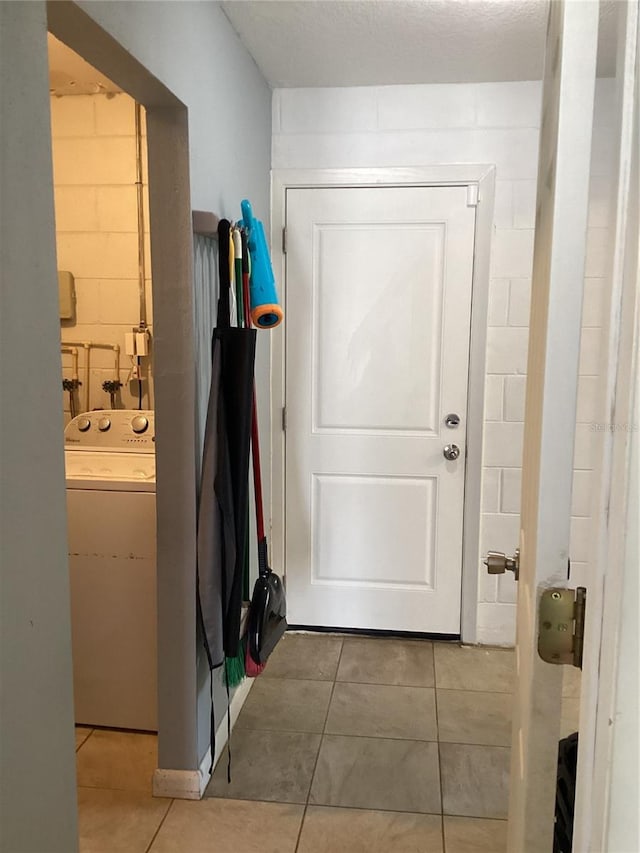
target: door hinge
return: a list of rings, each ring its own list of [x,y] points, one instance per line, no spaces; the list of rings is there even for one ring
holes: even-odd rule
[[[538,633],[538,654],[547,663],[572,665],[582,669],[586,600],[586,588],[579,587],[575,589],[556,588],[545,590],[542,594],[539,606]]]
[[[282,232],[282,251],[286,256],[287,250],[287,231],[286,227],[283,227]]]
[[[467,186],[467,207],[477,207],[479,200],[479,188],[478,184],[471,184]]]
[[[286,433],[287,425],[287,411],[286,406],[282,408],[282,431]]]

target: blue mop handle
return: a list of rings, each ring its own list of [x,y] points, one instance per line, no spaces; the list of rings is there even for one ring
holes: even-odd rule
[[[275,280],[266,239],[262,222],[254,218],[250,202],[246,199],[241,202],[243,225],[246,231],[251,263],[250,286],[250,297],[251,317],[254,325],[260,328],[274,328],[283,320],[283,313],[278,300]]]

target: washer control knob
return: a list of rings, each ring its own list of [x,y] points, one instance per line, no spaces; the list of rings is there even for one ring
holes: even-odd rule
[[[77,422],[77,427],[80,432],[87,432],[91,426],[91,422],[89,418],[85,417],[81,417]]]
[[[140,434],[144,433],[147,429],[149,425],[148,419],[145,416],[140,415],[133,417],[131,424],[133,430],[135,434]]]
[[[111,426],[111,420],[107,417],[102,417],[98,423],[98,427],[101,432],[105,432],[109,430]]]

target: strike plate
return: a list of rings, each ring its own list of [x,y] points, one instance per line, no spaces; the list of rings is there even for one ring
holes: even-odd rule
[[[571,665],[581,668],[582,662],[586,592],[585,587],[579,587],[575,590],[559,588],[545,590],[540,599],[539,612],[538,653],[543,660],[549,663]]]

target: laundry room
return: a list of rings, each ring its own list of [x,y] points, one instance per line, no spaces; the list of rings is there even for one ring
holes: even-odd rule
[[[147,162],[145,110],[129,96],[50,34],[49,45],[51,68],[51,113],[57,249],[61,311],[62,369],[65,424],[75,414],[96,409],[153,409],[152,296],[150,265]]]
[[[77,743],[82,743],[96,727],[157,731],[157,644],[155,444],[147,147],[144,107],[49,33],[51,126],[61,338],[61,385],[64,431],[76,734]],[[155,752],[155,738],[146,744],[151,756]]]

